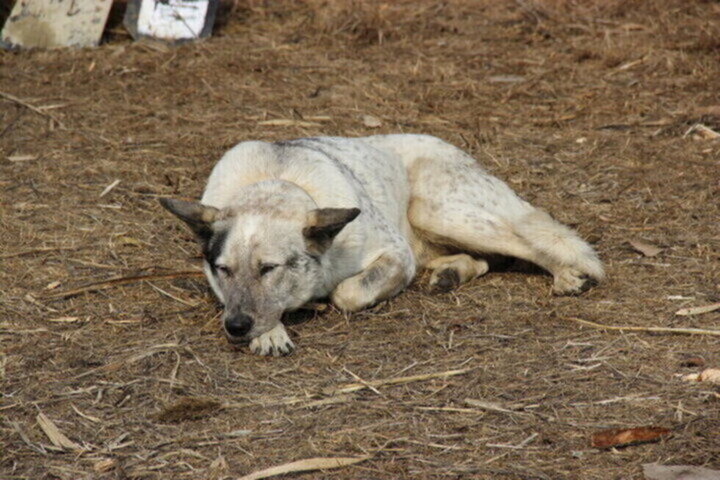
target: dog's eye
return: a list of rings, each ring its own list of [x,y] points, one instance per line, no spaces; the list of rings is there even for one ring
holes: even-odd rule
[[[260,275],[263,276],[267,274],[272,271],[280,265],[277,264],[269,263],[265,263],[260,265]]]
[[[228,267],[224,265],[216,265],[216,269],[222,273],[228,276],[228,277],[232,277],[233,274],[229,267]]]

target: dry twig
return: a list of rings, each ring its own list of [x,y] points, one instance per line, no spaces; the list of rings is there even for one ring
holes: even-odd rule
[[[299,396],[287,397],[270,401],[266,403],[253,402],[231,403],[227,403],[222,406],[224,408],[243,408],[255,406],[265,406],[290,405],[307,402],[303,407],[323,405],[336,402],[317,400],[324,396],[329,397],[342,396],[343,400],[350,400],[354,397],[344,395],[366,389],[387,385],[395,385],[446,377],[460,375],[470,372],[472,368],[461,369],[411,376],[390,378],[386,379],[347,384],[343,386],[327,388],[320,393]]]
[[[0,96],[6,99],[24,107],[40,115],[48,118],[54,122],[62,129],[66,130],[67,128],[61,121],[54,116],[31,104],[15,96],[5,92],[0,91]]]
[[[623,331],[653,332],[662,333],[688,334],[695,335],[711,335],[720,336],[720,330],[711,330],[692,328],[655,327],[623,326],[618,326],[604,325],[574,317],[567,317],[567,319],[584,325],[599,329]]]
[[[372,457],[364,456],[362,457],[337,457],[333,458],[321,457],[311,458],[289,463],[259,471],[254,472],[237,480],[258,480],[275,476],[296,472],[302,472],[340,468],[362,462]]]
[[[112,288],[118,286],[145,281],[156,280],[163,280],[179,278],[196,277],[200,277],[204,275],[201,271],[180,271],[161,274],[138,275],[125,277],[118,277],[104,281],[91,283],[74,289],[50,294],[45,296],[48,298],[65,298],[88,292],[92,292]]]

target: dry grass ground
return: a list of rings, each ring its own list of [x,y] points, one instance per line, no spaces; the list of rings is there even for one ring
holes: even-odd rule
[[[720,142],[683,135],[694,123],[720,128],[720,3],[709,1],[556,2],[522,1],[238,2],[224,7],[216,35],[204,43],[170,48],[131,42],[116,25],[101,48],[77,51],[0,52],[0,286],[0,479],[234,478],[254,470],[309,457],[373,455],[364,463],[302,478],[385,479],[413,478],[610,479],[642,478],[641,463],[694,464],[720,468],[720,403],[718,386],[682,383],[676,375],[698,371],[686,359],[701,356],[708,366],[720,366],[719,337],[598,330],[574,323],[570,317],[621,325],[720,329],[719,312],[687,317],[673,315],[680,308],[720,301]],[[346,317],[330,308],[290,327],[299,350],[288,358],[262,358],[231,350],[219,331],[217,308],[201,277],[149,280],[63,298],[51,294],[110,278],[198,269],[198,251],[187,231],[157,205],[161,195],[198,197],[212,165],[225,149],[244,139],[278,139],[326,134],[352,136],[382,132],[420,132],[437,135],[466,149],[528,199],[574,227],[595,244],[607,265],[608,281],[577,298],[552,298],[549,278],[518,266],[494,272],[450,294],[430,295],[423,276],[403,295],[370,311]],[[661,442],[614,450],[590,449],[589,436],[600,428],[646,426],[668,427],[674,434]],[[331,390],[349,383],[439,372],[470,368],[466,373],[330,396]],[[43,412],[81,451],[55,449],[35,419]],[[629,240],[643,240],[663,248],[655,257],[644,257],[629,246]],[[466,398],[496,403],[511,411],[492,411],[465,403]],[[381,128],[366,128],[363,115],[378,117]],[[162,411],[183,398],[185,410]],[[116,180],[121,181],[103,197],[99,194]]]

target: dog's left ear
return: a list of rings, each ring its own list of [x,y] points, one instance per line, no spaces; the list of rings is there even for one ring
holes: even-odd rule
[[[163,207],[187,224],[201,241],[208,241],[212,235],[212,223],[218,218],[219,209],[204,205],[198,202],[190,202],[176,199],[164,198],[160,198],[160,203]]]
[[[303,229],[303,233],[309,250],[313,251],[320,254],[325,252],[330,246],[335,238],[345,226],[357,217],[361,211],[357,208],[324,208],[310,211],[307,216],[306,225]]]

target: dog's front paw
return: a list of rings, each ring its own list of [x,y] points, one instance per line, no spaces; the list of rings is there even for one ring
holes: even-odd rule
[[[253,353],[264,356],[271,355],[276,356],[285,356],[290,354],[294,351],[295,347],[283,325],[280,324],[271,330],[255,338],[250,342],[249,347]]]

